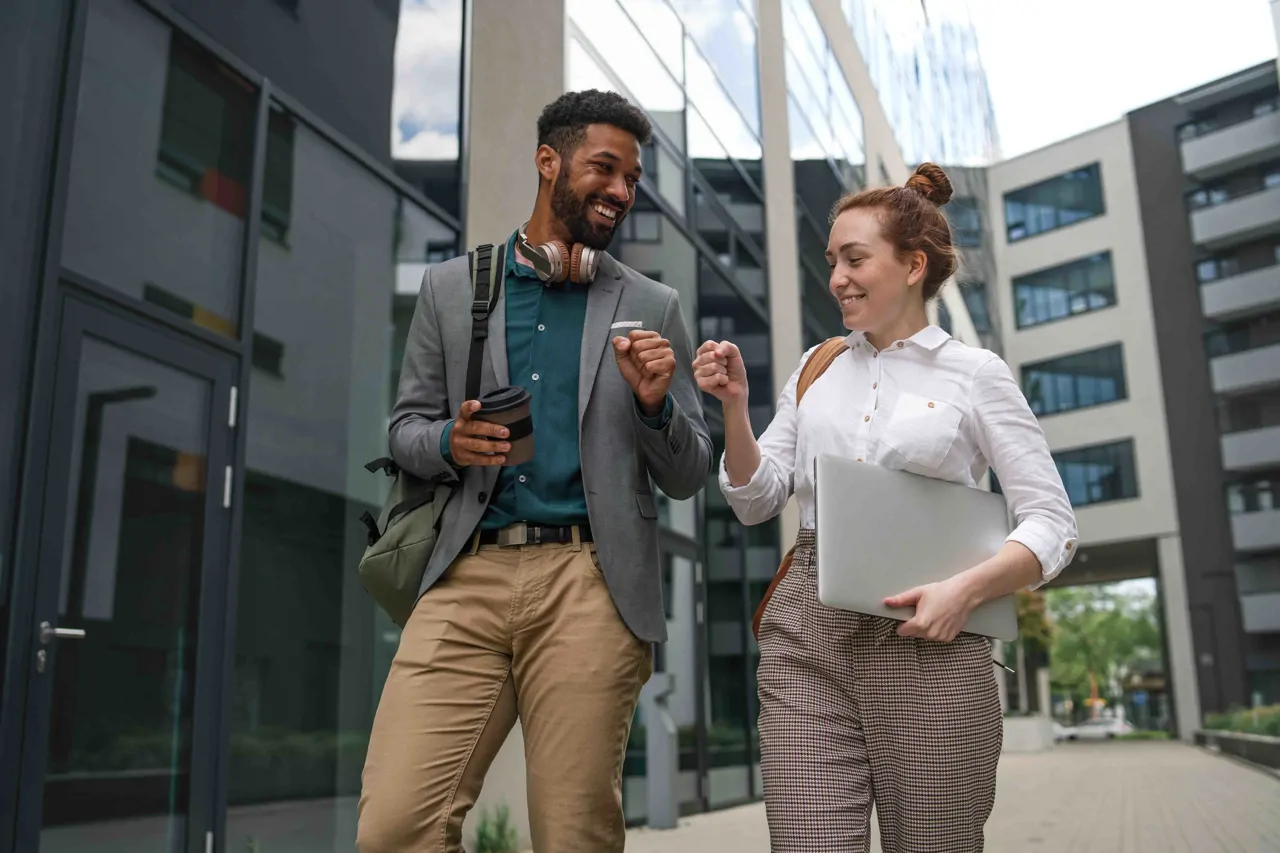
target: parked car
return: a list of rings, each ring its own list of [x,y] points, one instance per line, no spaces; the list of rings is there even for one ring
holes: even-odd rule
[[[1075,726],[1064,726],[1054,723],[1055,740],[1090,740],[1113,739],[1118,736],[1132,733],[1136,729],[1126,721],[1110,718],[1104,718],[1085,721]]]

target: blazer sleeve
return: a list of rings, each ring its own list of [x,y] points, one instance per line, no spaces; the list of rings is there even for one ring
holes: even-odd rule
[[[664,312],[662,334],[670,343],[676,359],[676,369],[668,394],[671,415],[662,426],[656,428],[645,421],[638,408],[632,405],[637,442],[649,472],[663,493],[679,501],[693,496],[704,486],[711,471],[713,448],[709,430],[705,422],[699,394],[692,372],[693,352],[680,306],[678,294],[672,290]]]
[[[443,478],[449,480],[457,480],[457,471],[442,454],[442,436],[452,420],[450,413],[442,339],[436,311],[429,267],[425,274],[407,337],[395,404],[390,417],[389,438],[391,456],[400,467],[423,479]]]

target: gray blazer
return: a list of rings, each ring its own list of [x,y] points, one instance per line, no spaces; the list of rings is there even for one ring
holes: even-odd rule
[[[595,281],[590,285],[582,339],[578,401],[581,464],[589,518],[604,578],[623,620],[639,639],[652,642],[666,641],[658,542],[657,510],[648,477],[671,499],[688,499],[704,486],[711,470],[713,450],[692,371],[693,353],[675,290],[644,277],[604,253]],[[430,268],[424,277],[406,345],[396,401],[390,421],[390,452],[398,465],[420,477],[456,480],[459,474],[441,457],[440,439],[445,426],[464,401],[472,323],[472,293],[467,258],[463,256]],[[620,374],[610,340],[629,329],[611,330],[613,322],[641,321],[645,330],[657,330],[671,342],[678,364],[671,386],[673,415],[664,429],[654,430],[640,421],[633,391]],[[446,507],[437,544],[425,572],[421,590],[424,594],[468,544],[486,508],[500,469],[496,467],[461,468],[461,485]],[[481,395],[509,383],[505,335],[505,287],[491,316],[481,382]]]

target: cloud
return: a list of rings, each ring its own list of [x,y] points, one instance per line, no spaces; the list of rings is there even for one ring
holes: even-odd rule
[[[392,102],[392,151],[394,157],[408,159],[452,159],[458,156],[458,134],[462,31],[462,0],[405,0],[402,8],[395,54],[395,86]]]

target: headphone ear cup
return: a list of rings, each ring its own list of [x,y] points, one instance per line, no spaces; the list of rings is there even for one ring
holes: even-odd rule
[[[552,241],[544,245],[552,264],[552,274],[548,281],[555,283],[564,282],[568,276],[571,265],[571,257],[569,248],[562,241]]]
[[[570,280],[575,283],[586,284],[591,283],[594,279],[599,262],[600,251],[580,244],[575,244],[570,265]]]

